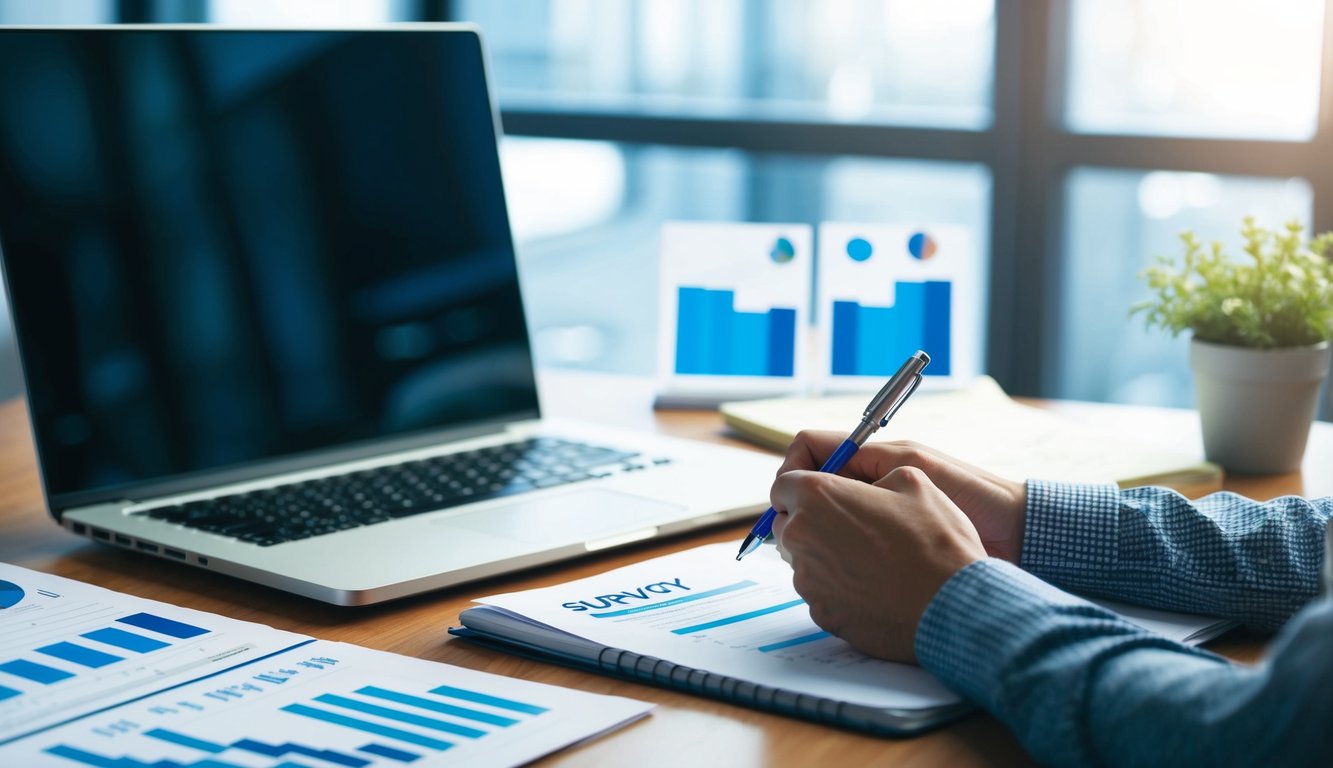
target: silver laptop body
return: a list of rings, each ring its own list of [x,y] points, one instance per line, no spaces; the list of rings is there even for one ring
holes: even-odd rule
[[[65,529],[107,544],[208,569],[337,604],[369,604],[752,515],[763,509],[777,459],[751,452],[575,423],[542,421],[499,165],[496,119],[479,31],[467,25],[428,24],[369,30],[237,30],[188,26],[0,29],[0,243],[43,483],[50,511]],[[343,515],[335,526],[315,519],[329,508]]]

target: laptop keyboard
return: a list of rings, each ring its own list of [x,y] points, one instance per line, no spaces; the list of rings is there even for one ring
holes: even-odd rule
[[[147,510],[139,514],[264,546],[268,546],[446,508],[485,499],[501,497],[669,463],[669,459],[646,459],[635,453],[558,439],[543,437],[244,493]]]

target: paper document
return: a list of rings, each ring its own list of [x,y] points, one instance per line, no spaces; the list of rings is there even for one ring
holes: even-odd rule
[[[289,766],[518,765],[645,716],[652,704],[543,685],[301,635],[134,597],[0,563],[0,765],[75,768],[165,768],[173,765],[248,768]]]
[[[917,710],[956,705],[961,700],[919,667],[870,658],[817,626],[810,618],[808,607],[792,587],[792,571],[772,547],[764,547],[737,563],[733,544],[702,546],[560,585],[479,599],[484,611],[504,611],[498,622],[495,613],[480,617],[479,631],[568,655],[583,655],[578,639],[722,676],[833,701],[892,710]],[[1102,603],[1132,622],[1179,642],[1199,643],[1234,625],[1211,618]]]
[[[6,764],[28,766],[227,766],[235,768],[289,766],[517,765],[645,715],[651,705],[627,699],[602,696],[516,680],[335,642],[311,641],[250,667],[192,683],[24,739],[2,749]]]
[[[819,628],[810,618],[808,608],[792,588],[790,567],[768,546],[742,562],[735,561],[733,544],[716,544],[662,557],[563,585],[479,599],[480,603],[495,606],[607,646],[630,650],[710,672],[829,699],[885,708],[917,709],[957,703],[961,700],[918,667],[870,658]]]
[[[0,563],[0,741],[107,706],[107,700],[131,697],[234,667],[292,646],[309,638],[264,626],[130,596],[80,582]]]
[[[1117,483],[1124,487],[1156,483],[1199,494],[1220,488],[1222,473],[1217,465],[1135,436],[1090,428],[1054,413],[1016,403],[990,377],[980,377],[966,388],[948,392],[923,392],[916,395],[872,441],[915,440],[971,464],[1016,481],[1036,479],[1066,482]],[[784,450],[803,428],[845,432],[854,424],[865,405],[866,395],[811,398],[786,398],[725,403],[720,407],[726,424],[741,434],[777,450]]]

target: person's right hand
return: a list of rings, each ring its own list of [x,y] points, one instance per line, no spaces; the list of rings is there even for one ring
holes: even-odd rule
[[[917,443],[908,441],[866,443],[838,474],[872,484],[899,467],[914,467],[924,472],[974,524],[988,555],[1017,563],[1021,552],[1025,522],[1026,488],[1024,484],[1003,478]],[[846,437],[841,432],[801,431],[790,446],[778,475],[794,470],[817,470]]]

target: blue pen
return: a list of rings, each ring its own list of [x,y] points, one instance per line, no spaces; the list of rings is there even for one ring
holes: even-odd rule
[[[865,409],[860,423],[839,446],[820,468],[820,472],[835,473],[842,469],[848,461],[874,432],[886,425],[919,385],[922,377],[921,371],[929,364],[930,358],[925,352],[918,350],[910,356],[869,403]],[[736,557],[738,561],[760,547],[769,536],[777,513],[771,506],[758,520],[744,540]]]

